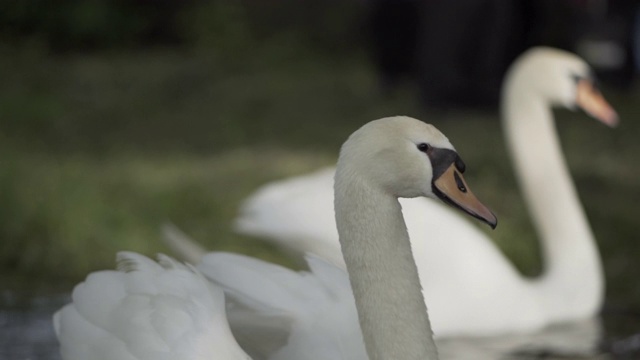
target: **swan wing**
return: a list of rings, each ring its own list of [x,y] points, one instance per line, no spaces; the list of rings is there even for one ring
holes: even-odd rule
[[[252,347],[246,350],[254,356],[272,360],[297,359],[366,359],[366,355],[353,298],[347,274],[341,269],[315,256],[306,256],[310,271],[295,271],[246,256],[226,253],[208,253],[198,267],[205,276],[224,289],[232,306],[229,307],[229,321],[236,337],[243,346],[247,343]]]
[[[54,326],[61,345],[62,357],[66,360],[94,359],[133,360],[169,359],[190,360],[219,359],[232,360],[249,359],[234,339],[227,323],[223,290],[209,283],[199,272],[189,265],[184,265],[166,256],[160,255],[157,262],[136,253],[123,252],[118,254],[118,271],[102,271],[90,274],[84,282],[76,286],[72,295],[72,302],[54,315]]]
[[[274,182],[264,185],[244,201],[234,225],[236,231],[242,234],[264,238],[282,247],[302,254],[307,253],[315,254],[333,263],[344,267],[344,262],[338,241],[338,235],[335,223],[333,203],[333,179],[335,172],[335,167],[330,167],[308,174]]]

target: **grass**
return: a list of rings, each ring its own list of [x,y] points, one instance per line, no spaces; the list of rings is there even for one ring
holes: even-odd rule
[[[490,235],[523,272],[534,276],[541,269],[536,238],[517,189],[504,148],[497,115],[484,113],[434,113],[421,111],[408,88],[389,99],[377,95],[375,74],[361,56],[339,59],[290,53],[286,62],[258,53],[248,64],[222,64],[207,55],[163,50],[135,53],[112,53],[50,57],[35,48],[0,50],[0,205],[0,268],[7,279],[77,280],[92,270],[113,266],[114,253],[125,248],[149,254],[167,250],[159,240],[158,227],[170,219],[211,249],[243,252],[292,266],[296,262],[261,241],[235,235],[229,227],[241,200],[266,181],[303,173],[334,162],[339,146],[349,133],[368,120],[402,113],[430,121],[448,135],[468,164],[467,180],[481,198],[497,212],[501,225]],[[610,301],[620,304],[640,303],[640,284],[633,283],[640,246],[636,240],[639,227],[635,214],[640,196],[640,169],[635,165],[640,148],[633,95],[607,93],[614,106],[620,111],[623,122],[618,130],[608,130],[582,114],[558,111],[558,127],[568,161],[605,260]]]
[[[158,251],[168,251],[159,240],[159,226],[170,219],[193,231],[193,235],[204,241],[216,241],[211,245],[220,250],[241,251],[248,249],[255,255],[279,262],[287,261],[262,242],[232,235],[228,228],[236,212],[236,206],[249,191],[259,184],[277,177],[308,170],[326,163],[328,159],[310,154],[287,154],[272,150],[259,153],[239,150],[213,156],[132,157],[116,156],[101,160],[76,156],[62,160],[40,155],[22,156],[4,168],[0,176],[3,197],[2,203],[12,207],[3,207],[1,216],[4,239],[0,246],[0,260],[6,267],[27,275],[76,278],[90,270],[112,266],[115,251],[126,249],[152,254]]]

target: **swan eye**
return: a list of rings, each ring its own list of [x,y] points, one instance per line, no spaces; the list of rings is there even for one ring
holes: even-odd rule
[[[599,92],[600,88],[600,84],[599,80],[596,76],[591,70],[587,75],[583,75],[571,74],[571,77],[575,83],[576,84],[583,80],[587,81],[592,84],[593,89]]]
[[[586,77],[573,73],[571,73],[570,76],[574,82],[576,84],[582,80],[586,79],[584,78]]]
[[[426,143],[421,143],[417,145],[418,150],[425,153],[430,149],[430,145]]]

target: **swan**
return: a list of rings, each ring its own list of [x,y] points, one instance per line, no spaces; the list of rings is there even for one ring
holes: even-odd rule
[[[340,241],[343,248],[347,272],[327,263],[308,261],[315,282],[329,290],[338,288],[347,289],[356,311],[346,310],[351,316],[350,334],[357,337],[349,343],[352,348],[363,344],[367,357],[342,357],[346,339],[336,338],[331,328],[323,341],[284,358],[279,350],[270,359],[362,358],[377,359],[438,359],[430,324],[398,197],[424,196],[441,200],[494,227],[498,224],[495,215],[475,197],[462,176],[465,165],[447,138],[433,126],[409,117],[398,116],[369,122],[353,133],[341,147],[335,178],[335,212]],[[249,359],[232,334],[224,309],[226,302],[221,289],[226,281],[235,288],[226,290],[232,297],[247,300],[241,293],[242,287],[269,289],[266,299],[231,303],[227,306],[261,308],[260,316],[277,318],[278,309],[268,307],[267,301],[279,302],[278,288],[288,287],[297,275],[303,279],[309,276],[284,269],[271,271],[259,268],[260,261],[238,257],[224,265],[224,260],[206,260],[197,268],[180,264],[163,255],[157,263],[134,253],[124,253],[119,263],[119,270],[91,274],[73,292],[73,302],[54,315],[54,326],[61,344],[62,355],[67,360],[86,358],[119,359]],[[308,334],[290,333],[285,351],[300,337],[309,345]],[[220,285],[204,281],[200,271],[220,279]],[[250,318],[234,320],[255,324],[257,320]],[[329,293],[335,299],[338,293]]]
[[[524,278],[487,236],[467,221],[439,203],[418,199],[400,199],[433,327],[438,337],[469,335],[495,335],[510,332],[533,332],[554,323],[578,320],[594,316],[602,306],[604,282],[601,263],[595,241],[567,168],[554,127],[551,107],[579,108],[607,125],[614,126],[618,117],[594,86],[592,72],[585,62],[573,54],[552,48],[533,48],[521,55],[508,70],[503,87],[501,109],[504,132],[520,186],[541,242],[545,272],[538,278]],[[327,168],[314,173],[265,185],[245,201],[235,225],[237,232],[266,239],[296,252],[315,254],[343,267],[344,263],[333,216],[332,189],[334,168]]]

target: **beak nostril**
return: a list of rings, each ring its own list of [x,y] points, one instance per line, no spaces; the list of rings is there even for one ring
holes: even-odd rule
[[[454,173],[454,178],[456,182],[456,184],[458,188],[461,192],[466,193],[467,191],[467,189],[464,183],[459,175],[457,171],[455,172]]]

